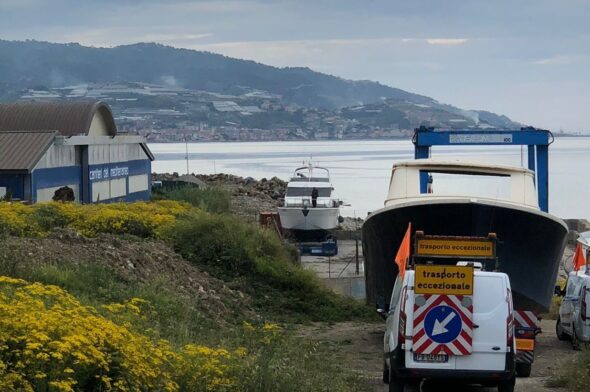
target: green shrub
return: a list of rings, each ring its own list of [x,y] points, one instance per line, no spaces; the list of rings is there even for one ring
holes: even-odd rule
[[[65,227],[71,223],[71,221],[55,204],[51,204],[39,204],[35,206],[34,211],[31,216],[35,223],[39,226],[41,230],[47,232],[55,228],[61,228]]]
[[[211,187],[203,189],[188,185],[174,188],[165,188],[154,193],[154,199],[167,199],[186,202],[205,211],[213,213],[227,213],[230,211],[231,201],[231,196],[228,190],[218,187]]]
[[[186,259],[215,276],[228,281],[236,281],[244,291],[252,292],[256,305],[265,310],[270,311],[279,319],[296,318],[300,321],[312,320],[317,321],[334,321],[362,317],[370,317],[367,308],[351,299],[347,299],[333,293],[324,287],[314,274],[293,263],[290,252],[281,242],[275,233],[241,221],[231,216],[192,214],[179,219],[164,232],[164,238]]]

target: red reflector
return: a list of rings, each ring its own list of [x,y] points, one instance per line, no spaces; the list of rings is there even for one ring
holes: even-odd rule
[[[534,339],[535,337],[535,331],[533,330],[525,330],[518,328],[516,330],[516,337],[519,338],[530,339]]]

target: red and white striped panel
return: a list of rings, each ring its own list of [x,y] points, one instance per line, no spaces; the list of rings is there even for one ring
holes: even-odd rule
[[[530,311],[515,310],[514,312],[515,326],[523,328],[536,328],[534,329],[540,328],[540,324],[538,319],[534,312]]]
[[[466,307],[462,305],[462,301],[465,296],[459,295],[435,295],[425,294],[425,302],[422,306],[414,305],[413,344],[413,351],[418,354],[427,354],[468,355],[472,353],[473,311],[472,300],[470,306]],[[429,311],[440,305],[445,305],[454,309],[460,315],[462,323],[462,329],[457,338],[448,343],[440,343],[436,342],[429,337],[426,332],[424,322]]]

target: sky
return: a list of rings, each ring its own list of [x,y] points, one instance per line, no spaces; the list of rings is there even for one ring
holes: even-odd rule
[[[277,66],[304,66],[348,79],[377,81],[466,109],[481,109],[507,115],[516,121],[558,131],[590,131],[590,0],[226,0],[0,0],[0,39],[11,40],[33,39],[54,42],[78,42],[84,45],[108,47],[139,42],[154,42],[178,47],[209,51]]]

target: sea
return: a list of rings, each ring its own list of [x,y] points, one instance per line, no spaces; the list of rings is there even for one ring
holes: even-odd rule
[[[387,195],[392,165],[397,162],[413,159],[414,147],[410,140],[349,140],[345,141],[311,141],[180,143],[155,143],[149,145],[156,158],[152,166],[153,172],[163,173],[168,172],[210,174],[225,173],[258,179],[277,177],[287,181],[295,168],[310,160],[319,165],[329,169],[333,186],[338,197],[346,203],[340,212],[344,216],[365,218],[368,213],[383,207],[383,203]],[[590,137],[558,137],[549,148],[549,212],[562,218],[590,218]],[[455,146],[451,147],[432,147],[432,158],[452,159],[521,166],[527,164],[527,150],[518,146]],[[466,182],[458,180],[453,184],[452,189],[467,187]],[[485,184],[481,188],[492,185]]]

